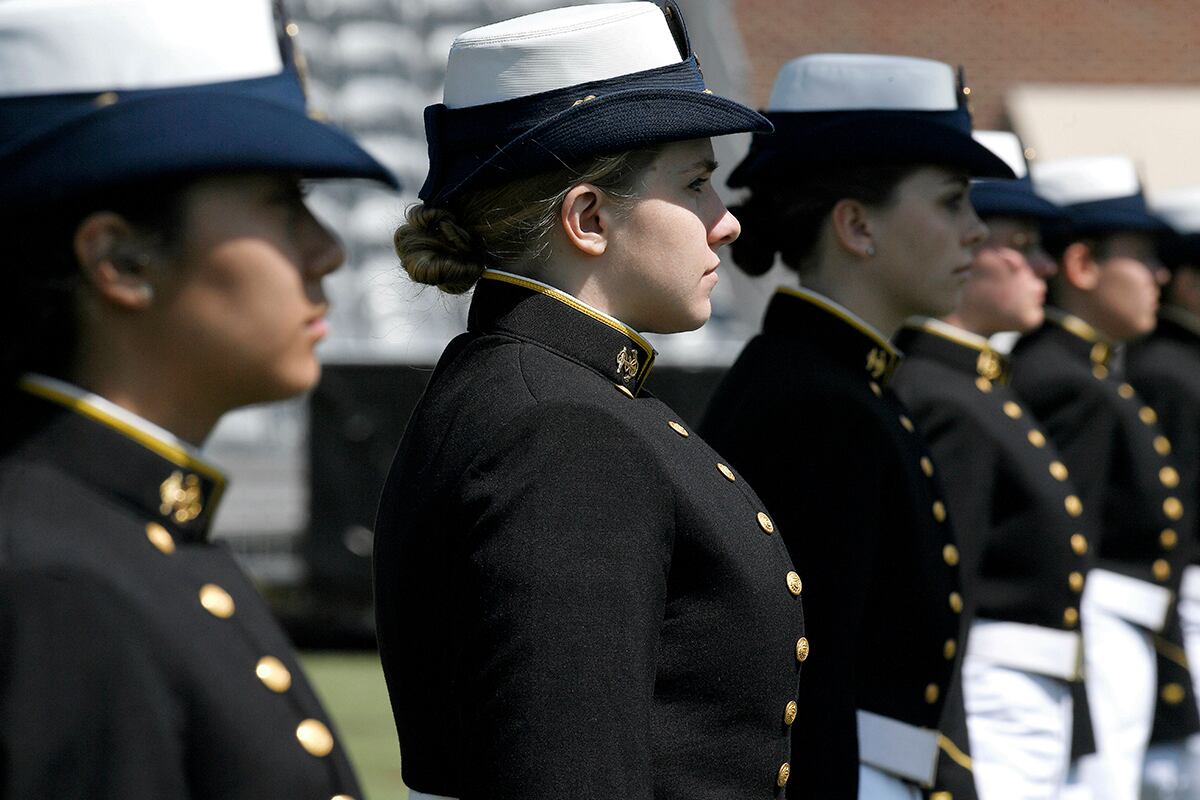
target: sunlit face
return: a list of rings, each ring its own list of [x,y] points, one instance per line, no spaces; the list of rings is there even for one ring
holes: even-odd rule
[[[627,211],[618,214],[607,245],[613,268],[613,307],[615,315],[638,330],[663,333],[693,330],[704,324],[711,315],[710,296],[718,281],[719,248],[734,241],[740,233],[740,225],[721,200],[710,180],[716,167],[709,139],[673,143],[666,146],[644,175],[644,190]]]
[[[957,312],[960,319],[971,331],[987,336],[1002,331],[1028,332],[1040,326],[1044,318],[1044,305],[1046,297],[1046,279],[1056,268],[1042,249],[1038,225],[1032,220],[998,217],[988,219],[989,235],[976,252]]]
[[[913,171],[896,186],[890,205],[869,210],[869,221],[875,255],[864,261],[864,267],[874,272],[880,290],[890,296],[897,311],[900,315],[944,316],[956,307],[973,258],[972,250],[986,235],[987,229],[979,219],[969,201],[967,175],[942,167],[926,166]]]
[[[164,341],[176,355],[190,385],[210,403],[228,408],[287,397],[313,387],[321,372],[313,348],[324,335],[327,303],[320,284],[322,278],[340,265],[345,255],[339,243],[308,211],[297,179],[265,173],[206,178],[187,191],[182,240],[158,294],[167,324],[161,326]]]
[[[1118,339],[1132,339],[1152,332],[1156,326],[1161,284],[1166,276],[1158,262],[1154,240],[1150,235],[1139,233],[1123,233],[1110,236],[1102,243],[1097,261],[1098,266],[1097,281],[1091,293],[1093,318],[1088,321],[1112,337]]]

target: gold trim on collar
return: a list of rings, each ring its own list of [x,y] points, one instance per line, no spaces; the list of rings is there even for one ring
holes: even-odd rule
[[[1046,307],[1045,316],[1072,334],[1089,342],[1102,342],[1112,345],[1098,330],[1080,318],[1052,307]]]
[[[817,306],[839,318],[876,342],[890,357],[898,359],[900,355],[899,351],[871,325],[841,305],[821,295],[806,289],[781,286],[776,289],[777,294],[782,293],[811,303]]]
[[[1005,357],[994,348],[986,338],[933,318],[919,318],[906,323],[905,327],[925,332],[976,351],[979,355],[976,361],[976,372],[981,377],[1004,384],[1008,381]]]
[[[178,446],[162,440],[116,417],[85,399],[72,396],[24,377],[18,381],[18,387],[25,392],[57,404],[114,430],[181,468],[202,474],[217,484],[209,503],[210,507],[214,504],[225,483],[225,476],[213,466],[196,458]]]

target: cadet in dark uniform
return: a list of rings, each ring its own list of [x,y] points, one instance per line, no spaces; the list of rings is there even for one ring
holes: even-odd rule
[[[0,196],[12,302],[3,319],[0,403],[5,419],[0,461],[0,795],[6,798],[142,798],[344,800],[359,793],[354,774],[287,638],[226,550],[207,539],[226,479],[195,450],[222,412],[242,404],[285,398],[312,386],[320,371],[312,349],[323,332],[320,280],[344,258],[338,242],[307,212],[297,181],[302,174],[395,179],[343,134],[308,118],[285,27],[265,0],[222,0],[201,4],[132,1],[0,2]]]
[[[1133,163],[1118,156],[1034,164],[1033,179],[1039,192],[1066,210],[1067,224],[1046,231],[1048,248],[1058,258],[1059,272],[1051,285],[1054,304],[1043,327],[1021,339],[1014,349],[1014,387],[1057,446],[1098,536],[1091,541],[1097,565],[1089,574],[1081,605],[1088,697],[1097,746],[1097,768],[1089,780],[1097,798],[1136,798],[1152,719],[1156,683],[1153,635],[1163,630],[1182,569],[1190,557],[1191,544],[1180,534],[1192,525],[1191,508],[1181,495],[1170,441],[1159,426],[1157,413],[1122,376],[1113,355],[1120,342],[1146,334],[1154,328],[1160,276],[1153,242],[1162,224],[1147,212]]]
[[[763,493],[795,561],[806,568],[806,622],[816,644],[801,686],[800,706],[815,723],[796,730],[792,761],[805,780],[796,797],[915,797],[934,784],[939,751],[949,754],[948,770],[969,767],[964,737],[953,740],[939,734],[939,719],[951,685],[964,603],[957,575],[958,556],[934,465],[908,412],[887,385],[900,356],[888,339],[910,314],[944,314],[952,309],[971,261],[971,250],[987,233],[967,201],[969,174],[1012,177],[1008,166],[972,139],[964,95],[949,65],[922,59],[830,54],[802,57],[784,66],[777,78],[767,114],[777,126],[775,137],[758,137],[729,183],[753,189],[745,207],[747,234],[733,249],[737,264],[752,275],[767,271],[778,252],[808,288],[780,288],[767,309],[763,332],[749,343],[718,389],[701,430]]]
[[[709,182],[714,166],[709,136],[770,129],[761,115],[706,91],[675,3],[631,2],[555,9],[463,33],[451,47],[444,102],[425,111],[433,164],[421,198],[394,237],[402,265],[415,280],[459,292],[475,287],[466,332],[448,345],[407,428],[385,487],[376,532],[375,587],[379,642],[401,744],[403,773],[412,798],[703,800],[782,797],[788,776],[791,726],[813,724],[795,701],[801,664],[809,656],[800,601],[804,588],[770,515],[747,482],[666,406],[642,389],[656,354],[639,331],[668,332],[697,328],[708,319],[720,249],[740,230]]]
[[[975,182],[970,200],[989,227],[989,238],[978,250],[958,308],[942,320],[911,320],[894,340],[906,356],[892,383],[898,396],[908,406],[933,453],[960,546],[965,592],[970,601],[971,630],[963,663],[963,687],[975,781],[980,798],[1058,798],[1070,765],[1072,710],[1071,683],[1081,679],[1082,648],[1078,607],[1089,563],[1082,504],[1063,461],[1008,384],[1010,372],[1006,357],[995,351],[986,338],[1002,331],[1029,331],[1041,325],[1046,291],[1045,277],[1055,269],[1039,245],[1039,221],[1058,218],[1058,209],[1034,193],[1020,141],[1011,132],[983,131],[974,136],[1012,166],[1019,179]]]

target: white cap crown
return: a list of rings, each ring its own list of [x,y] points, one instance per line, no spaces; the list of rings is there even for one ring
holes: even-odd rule
[[[1141,194],[1141,183],[1134,163],[1129,157],[1117,156],[1082,157],[1039,162],[1032,165],[1032,176],[1038,194],[1056,204],[1064,206],[1131,197]]]
[[[1013,133],[1006,131],[998,131],[982,130],[973,132],[974,139],[1004,161],[1013,171],[1016,179],[1024,178],[1028,173],[1028,166],[1020,139]]]
[[[880,54],[816,54],[795,59],[785,64],[778,74],[769,100],[768,111],[803,112],[873,110],[951,111],[959,107],[958,84],[953,70],[948,64],[928,59]]]
[[[560,8],[531,14],[468,31],[455,38],[450,51],[443,101],[448,108],[461,108],[503,101],[680,63],[680,52],[661,8],[652,2],[622,2]]]
[[[1178,233],[1187,235],[1200,233],[1200,187],[1193,186],[1174,190],[1156,195],[1151,205],[1151,211],[1161,217]]]

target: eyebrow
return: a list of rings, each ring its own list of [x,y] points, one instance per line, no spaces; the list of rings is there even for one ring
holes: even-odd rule
[[[686,173],[694,171],[711,172],[715,172],[718,167],[718,162],[710,158],[702,158],[680,170],[680,173]]]

